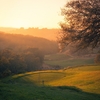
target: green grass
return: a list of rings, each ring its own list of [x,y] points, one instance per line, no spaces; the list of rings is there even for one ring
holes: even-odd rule
[[[67,88],[63,87],[65,88],[55,87],[39,87],[29,84],[3,84],[2,86],[1,84],[0,93],[0,100],[99,100],[100,96],[95,94],[86,93],[81,91],[78,91],[74,89],[69,87],[70,88],[66,87]]]
[[[50,85],[61,86],[67,85],[68,86],[74,86],[83,90],[84,91],[93,93],[97,93],[100,94],[100,66],[83,66],[79,67],[73,68],[63,71],[66,72],[66,76],[63,78],[59,80],[59,83],[58,81],[52,82],[51,81]]]
[[[52,66],[57,65],[61,66],[63,68],[69,66],[76,66],[80,65],[93,64],[94,63],[93,59],[74,59],[70,60],[53,60],[45,61],[45,63]]]
[[[75,67],[64,70],[57,70],[59,71],[53,70],[43,71],[31,72],[15,75],[5,78],[0,80],[0,100],[100,100],[100,66],[92,65],[94,66],[85,66]],[[44,79],[44,85],[43,82],[42,82]]]
[[[64,68],[69,66],[73,66],[86,65],[94,64],[94,59],[92,58],[86,58],[88,59],[84,58],[72,57],[67,55],[58,53],[58,54],[47,55],[46,54],[44,63],[50,65],[50,66],[54,66],[58,65],[62,68]]]
[[[71,58],[70,56],[63,54],[53,54],[51,55],[47,55],[45,56],[45,60],[48,60],[46,61],[51,60],[63,60]]]

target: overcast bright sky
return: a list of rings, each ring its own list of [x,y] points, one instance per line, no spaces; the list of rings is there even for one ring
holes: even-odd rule
[[[27,28],[30,27],[34,27],[47,28],[45,27],[50,28],[59,28],[59,23],[62,19],[62,17],[60,15],[61,10],[60,9],[66,4],[67,0],[0,0],[0,26],[7,27],[18,27],[16,28],[23,27]]]

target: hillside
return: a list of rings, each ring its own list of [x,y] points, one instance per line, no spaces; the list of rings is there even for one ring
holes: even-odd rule
[[[0,49],[4,49],[7,48],[5,49],[9,48],[17,51],[20,50],[20,51],[28,48],[37,48],[43,51],[43,53],[48,54],[50,54],[58,52],[58,47],[57,42],[48,40],[44,38],[36,37],[35,37],[28,35],[14,34],[9,34],[1,32],[0,33]]]
[[[61,69],[64,68],[69,67],[73,67],[83,65],[89,65],[94,64],[94,58],[92,57],[88,57],[78,56],[74,56],[62,53],[56,53],[58,54],[46,55],[45,54],[44,63],[50,65],[48,66],[52,66],[52,68],[56,67],[54,68],[60,67]]]
[[[96,66],[83,66],[71,68],[64,70],[57,70],[59,71],[54,70],[42,71],[30,72],[22,74],[15,75],[4,79],[1,79],[0,84],[0,99],[3,100],[41,100],[100,100],[100,68],[99,64],[98,66],[94,65]]]
[[[0,27],[0,31],[2,31],[8,33],[17,34],[30,35],[35,37],[39,37],[51,40],[57,40],[57,35],[59,31],[59,29],[51,29],[43,28],[41,29],[37,28],[33,28],[35,27],[24,29],[23,27],[21,28],[14,28],[4,27]]]
[[[76,86],[76,87],[81,89],[87,92],[91,92],[98,93],[100,94],[100,85],[99,87],[100,83],[100,66],[79,66],[81,67],[76,67],[62,70],[54,71],[47,71],[35,72],[31,72],[23,74],[20,74],[16,76],[16,75],[12,77],[15,78],[22,77],[22,79],[27,81],[28,80],[29,82],[33,82],[35,84],[41,84],[42,80],[44,80],[44,84],[46,85],[55,86]],[[40,83],[37,82],[40,81]]]

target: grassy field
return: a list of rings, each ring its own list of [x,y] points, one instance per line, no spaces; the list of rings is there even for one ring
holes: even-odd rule
[[[85,66],[75,67],[64,70],[53,70],[43,71],[31,72],[15,75],[5,78],[0,80],[0,100],[100,100],[100,66],[96,66]]]
[[[82,58],[74,57],[74,58],[70,56],[63,54],[54,54],[52,55],[47,55],[46,54],[44,63],[52,66],[58,65],[62,68],[64,68],[70,66],[74,66],[85,65],[94,64],[94,59],[93,58],[89,58],[85,59],[87,58]]]
[[[45,63],[52,66],[57,65],[61,66],[61,68],[64,68],[70,66],[76,66],[88,64],[93,64],[93,60],[89,59],[88,60],[86,59],[87,60],[83,59],[76,59],[72,60],[62,60],[54,61],[56,60],[50,61],[45,61]]]

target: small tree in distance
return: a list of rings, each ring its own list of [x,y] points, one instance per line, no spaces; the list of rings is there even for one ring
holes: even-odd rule
[[[60,25],[62,30],[61,29],[61,33],[59,37],[59,43],[60,43],[66,46],[68,45],[72,45],[76,46],[77,49],[83,49],[89,47],[94,48],[100,46],[100,0],[71,0],[71,1],[67,3],[61,11],[62,11],[62,16],[64,16],[64,23],[63,21]]]

